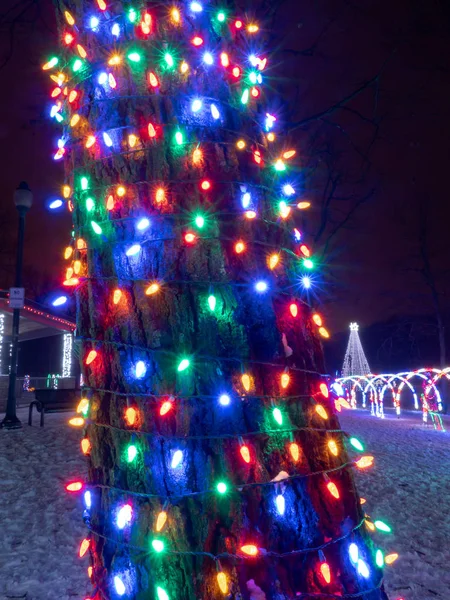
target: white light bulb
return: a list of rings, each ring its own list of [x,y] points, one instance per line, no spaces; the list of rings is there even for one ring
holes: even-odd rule
[[[276,496],[276,504],[278,512],[281,516],[283,516],[285,512],[285,500],[283,495],[280,494]]]
[[[192,112],[196,113],[200,111],[202,107],[203,104],[201,100],[199,99],[195,99],[192,103],[191,108]]]
[[[118,528],[121,529],[130,524],[132,517],[132,508],[130,504],[126,504],[121,507],[117,515],[116,523]]]
[[[130,257],[130,256],[134,256],[140,252],[141,251],[141,247],[139,244],[135,244],[132,246],[126,251],[126,255]]]
[[[359,551],[358,547],[356,543],[351,543],[349,547],[349,553],[350,559],[355,565],[358,561],[359,557]]]
[[[136,365],[135,370],[136,378],[140,378],[144,377],[147,369],[145,364],[144,361],[138,361]]]
[[[141,231],[142,231],[148,228],[150,224],[150,222],[148,218],[143,218],[139,220],[137,224],[137,229]]]
[[[213,64],[214,60],[212,54],[208,52],[206,52],[203,56],[203,60],[206,64],[211,65]]]
[[[180,466],[183,460],[183,451],[179,450],[177,450],[173,455],[171,463],[171,468],[175,469],[176,468]]]
[[[122,596],[125,594],[126,590],[125,586],[120,577],[116,576],[114,578],[114,584],[116,592],[118,595]]]
[[[216,106],[213,103],[211,106],[211,113],[214,119],[217,120],[220,118],[220,113]]]

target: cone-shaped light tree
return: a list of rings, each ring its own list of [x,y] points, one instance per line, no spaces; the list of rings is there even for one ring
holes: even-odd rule
[[[307,294],[314,262],[295,221],[306,204],[296,191],[295,152],[276,134],[277,120],[270,107],[276,100],[261,24],[231,3],[206,0],[175,2],[132,2],[117,0],[70,0],[56,3],[62,51],[43,66],[53,80],[51,113],[64,129],[54,158],[65,160],[66,180],[62,191],[73,216],[73,238],[65,253],[68,263],[65,285],[75,291],[78,307],[77,332],[84,373],[83,395],[74,424],[84,427],[82,448],[89,459],[89,478],[83,489],[89,533],[79,553],[91,557],[92,598],[169,600],[334,598],[383,599],[382,564],[369,537],[369,527],[354,486],[346,438],[335,415],[335,398],[327,389],[319,337],[329,337],[320,316],[309,308]]]

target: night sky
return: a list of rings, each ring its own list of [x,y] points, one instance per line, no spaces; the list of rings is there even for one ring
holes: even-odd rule
[[[430,295],[417,269],[420,265],[418,241],[426,219],[427,250],[445,312],[449,312],[450,202],[448,189],[450,124],[450,5],[443,0],[329,0],[306,1],[286,0],[275,17],[272,42],[278,51],[270,74],[273,90],[281,90],[285,101],[278,101],[281,116],[292,123],[309,119],[331,107],[332,111],[320,120],[312,120],[292,134],[306,172],[296,176],[312,185],[304,194],[315,203],[305,222],[305,231],[315,236],[320,226],[322,200],[327,174],[324,164],[331,161],[339,182],[330,220],[314,248],[321,252],[337,218],[342,219],[351,204],[367,196],[343,228],[333,236],[326,253],[328,283],[318,293],[331,330],[343,331],[353,319],[366,326],[398,314],[432,314]],[[50,0],[2,0],[0,11],[0,115],[1,188],[0,203],[0,288],[11,285],[11,275],[4,253],[15,236],[16,216],[12,201],[13,189],[25,178],[34,192],[35,203],[27,218],[25,261],[29,296],[40,295],[63,276],[62,252],[70,234],[70,216],[48,214],[44,199],[59,193],[63,169],[52,160],[59,129],[49,119],[48,82],[39,67],[56,48],[57,39]],[[332,107],[378,75],[378,80],[338,110]],[[11,30],[11,18],[24,11],[18,22]],[[17,3],[16,9],[6,14]]]

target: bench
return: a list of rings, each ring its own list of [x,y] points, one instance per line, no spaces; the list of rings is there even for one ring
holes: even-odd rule
[[[44,426],[44,417],[46,413],[64,412],[71,411],[75,411],[77,405],[79,401],[80,391],[75,389],[35,389],[35,400],[30,403],[29,412],[28,425],[32,426],[33,407],[35,407],[37,412],[40,413],[40,427]]]

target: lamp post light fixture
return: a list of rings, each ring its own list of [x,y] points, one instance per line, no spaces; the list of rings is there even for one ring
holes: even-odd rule
[[[20,308],[14,308],[13,315],[11,354],[11,360],[6,414],[3,420],[0,424],[0,427],[7,429],[17,429],[23,427],[16,414],[16,385],[19,335]],[[18,240],[17,245],[15,287],[20,289],[22,285],[22,275],[23,253],[25,222],[25,218],[27,211],[31,208],[33,201],[33,195],[26,182],[21,182],[14,193],[14,202],[19,214]]]

